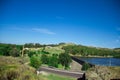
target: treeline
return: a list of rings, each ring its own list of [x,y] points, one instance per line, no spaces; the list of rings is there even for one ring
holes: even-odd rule
[[[22,48],[22,45],[10,44],[8,44],[0,43],[0,55],[9,56],[17,57],[20,56]]]
[[[62,42],[58,44],[46,44],[34,43],[25,43],[24,46],[26,48],[38,48],[47,46],[56,47],[57,46],[67,44],[63,42]]]
[[[90,47],[79,45],[66,45],[68,46],[64,46],[61,48],[65,50],[65,53],[67,53],[75,55],[88,56],[105,56],[105,57],[107,56],[120,57],[120,48],[111,49],[103,48]],[[12,56],[16,57],[21,55],[22,51],[23,45],[9,44],[0,43],[0,55],[11,56]],[[43,47],[43,51],[44,51],[44,47],[48,46],[55,47],[60,45],[64,45],[66,43],[52,44],[48,44],[48,45],[37,43],[28,43],[24,44],[24,47],[27,48],[39,48]]]
[[[102,48],[90,47],[79,45],[70,45],[66,46],[63,46],[62,50],[63,49],[64,49],[66,53],[72,54],[75,55],[88,56],[107,56],[120,57],[120,51],[115,51],[117,50],[113,49]]]
[[[60,44],[46,44],[34,43],[27,43],[23,45],[25,46],[23,47],[28,48],[38,48],[48,46],[55,47],[59,45]]]

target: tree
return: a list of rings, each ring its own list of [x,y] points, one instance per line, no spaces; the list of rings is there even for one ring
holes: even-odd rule
[[[41,59],[42,63],[44,64],[48,64],[49,59],[47,55],[46,54],[42,54]]]
[[[23,47],[28,48],[33,48],[34,47],[34,43],[27,43],[23,45],[25,46]]]
[[[40,67],[42,63],[39,57],[35,56],[32,56],[30,59],[30,65],[35,68],[36,68],[36,69]]]
[[[35,43],[35,48],[38,48],[42,46],[38,43]]]
[[[58,67],[58,60],[57,56],[53,55],[50,57],[49,58],[49,63],[48,64],[49,66]]]
[[[62,42],[60,43],[58,44],[60,45],[64,45],[66,43]]]
[[[9,53],[12,48],[10,45],[5,45],[3,48],[3,52],[5,56],[10,56],[10,54]]]
[[[35,53],[36,55],[36,52],[30,51],[28,53],[29,58],[30,57],[32,57]]]
[[[59,56],[59,61],[64,67],[65,65],[65,68],[69,67],[69,66],[72,61],[70,56],[68,55],[70,54],[65,53],[61,53]]]
[[[12,48],[9,53],[11,55],[9,56],[18,57],[20,55],[20,51],[16,48]]]

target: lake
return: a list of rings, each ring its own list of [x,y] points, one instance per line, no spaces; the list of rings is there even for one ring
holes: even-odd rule
[[[80,57],[80,59],[89,63],[95,64],[96,65],[109,66],[120,66],[120,58],[99,58],[91,57],[93,58]]]

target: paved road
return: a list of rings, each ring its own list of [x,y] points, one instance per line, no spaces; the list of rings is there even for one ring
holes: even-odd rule
[[[81,78],[82,78],[84,74],[83,72],[79,73],[81,72],[72,72],[64,70],[59,70],[55,68],[54,70],[54,68],[42,67],[38,70],[41,71],[43,71],[57,74],[65,76],[73,77],[74,78],[78,78],[76,79]]]

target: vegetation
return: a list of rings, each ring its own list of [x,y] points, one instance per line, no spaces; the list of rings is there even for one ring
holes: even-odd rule
[[[47,44],[49,45],[42,44],[44,45],[37,43],[27,43],[23,46],[26,48],[37,48],[49,46],[54,47],[59,46],[56,44]]]
[[[61,76],[54,74],[50,74],[46,76],[44,77],[46,77],[50,80],[77,80],[75,78],[65,77],[66,76]]]
[[[22,48],[22,45],[8,44],[6,44],[0,43],[0,55],[9,56],[17,57],[20,56]]]
[[[88,63],[84,63],[81,70],[84,70],[85,71],[89,69],[90,68],[91,68],[89,64]]]
[[[29,57],[31,57],[37,53],[33,51],[28,51],[27,53]]]
[[[64,53],[63,53],[59,55],[59,61],[64,67],[65,65],[65,69],[67,69],[72,61],[70,56],[68,55],[70,54]]]
[[[51,55],[53,56],[49,56],[45,54],[42,54],[41,59],[41,60],[43,64],[47,64],[48,66],[52,66],[58,68],[58,66],[62,67],[59,65],[63,64],[61,65],[65,67],[65,69],[69,68],[70,64],[72,61],[70,56],[66,53],[61,53],[60,55],[59,53],[59,56],[56,54]]]
[[[35,69],[29,66],[30,65],[25,65],[22,59],[21,57],[21,59],[17,57],[17,58],[10,57],[0,56],[0,80],[47,80],[45,79],[41,76],[37,76],[35,73]]]
[[[120,75],[120,67],[114,67],[110,66],[112,67],[106,66],[96,66],[92,68],[91,68],[86,71],[86,79],[91,80],[119,80],[120,78],[119,73]]]
[[[86,56],[102,56],[106,57],[109,56],[116,57],[120,57],[120,51],[115,50],[117,49],[112,49],[102,48],[90,47],[79,45],[69,45],[67,46],[63,46],[62,50],[63,49],[64,49],[66,53],[72,54],[73,55]]]
[[[58,59],[56,55],[53,55],[49,57],[48,65],[50,66],[57,67],[58,67]]]
[[[65,66],[65,68],[69,67],[69,65],[71,61],[71,59],[69,55],[67,54],[60,54],[64,52],[65,51],[61,49],[56,47],[58,45],[49,44],[51,45],[42,45],[38,43],[32,44],[34,43],[28,43],[30,44],[25,44],[24,47],[29,48],[43,48],[39,50],[40,49],[36,50],[31,50],[25,49],[23,53],[25,54],[23,56],[27,55],[28,57],[29,55],[30,61],[30,65],[33,67],[37,68],[42,64],[47,64],[49,66],[58,67],[59,64],[63,64],[61,65]],[[5,44],[1,43],[0,45],[0,49],[1,55],[7,56],[20,57],[22,53],[23,48],[22,45],[9,44]],[[64,61],[64,63],[60,60],[63,59]],[[63,43],[59,44],[61,45],[65,44]],[[51,47],[52,46],[54,47]],[[42,59],[39,59],[40,58]]]
[[[56,54],[60,55],[58,54],[64,53],[64,50],[58,47],[56,47],[46,46],[44,50],[45,51],[49,53],[50,53],[50,55]]]
[[[62,80],[60,79],[67,80],[74,80],[72,79],[71,79],[55,75],[49,75],[44,78],[40,74],[38,77],[35,73],[35,69],[34,68],[38,69],[39,68],[41,64],[46,64],[44,65],[52,66],[57,68],[61,67],[62,68],[68,69],[72,60],[71,59],[70,55],[83,56],[100,56],[109,57],[107,56],[116,57],[120,57],[120,48],[111,49],[103,48],[90,47],[79,45],[72,44],[68,45],[64,43],[56,44],[42,45],[38,43],[32,44],[34,43],[25,44],[24,47],[25,47],[24,52],[23,49],[23,45],[10,44],[6,44],[0,43],[0,76],[0,80],[55,80]],[[100,78],[102,75],[102,79],[104,79],[109,80],[105,78],[103,78],[102,73],[103,72],[99,72],[98,68],[95,68],[89,69],[90,65],[86,63],[82,66],[82,70],[85,70],[90,72],[90,70],[95,69],[93,72],[96,72],[94,73],[99,75]],[[119,67],[118,69],[111,67],[107,70],[111,70],[114,72],[112,73],[108,72],[107,74],[114,75],[113,73],[114,73],[115,73],[114,70],[119,72],[117,72],[119,75],[120,69]],[[25,55],[21,56],[23,51],[24,54]],[[113,78],[117,76],[118,78],[118,75],[116,74]],[[30,64],[30,65],[27,64],[31,63]],[[29,66],[31,65],[32,67]],[[109,77],[108,75],[107,77]],[[111,79],[110,77],[109,79]],[[99,74],[100,73],[102,74]]]
[[[10,57],[6,56],[8,57],[4,56],[0,56],[0,80],[74,80],[76,79],[72,78],[61,76],[54,74],[44,75],[46,76],[42,75],[37,75],[34,68],[33,68],[26,64],[26,61],[27,63],[29,59],[25,60],[27,58],[23,57],[18,57],[14,58],[16,57],[12,57],[8,56]]]
[[[30,59],[30,65],[35,68],[38,69],[41,65],[42,63],[39,57],[35,56],[32,56]]]
[[[41,58],[42,64],[48,64],[49,60],[49,58],[46,54],[42,54]]]

